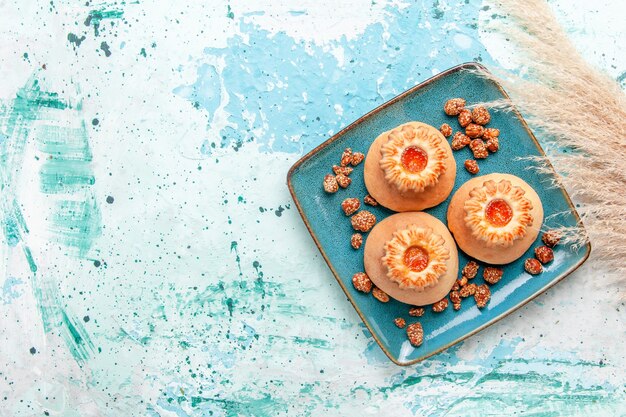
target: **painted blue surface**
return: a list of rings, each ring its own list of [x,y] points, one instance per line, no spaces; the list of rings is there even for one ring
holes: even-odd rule
[[[470,58],[492,62],[486,50],[476,39],[479,5],[477,1],[455,2],[451,10],[443,11],[438,3],[423,2],[406,8],[385,7],[387,21],[370,24],[360,36],[349,40],[344,37],[322,46],[299,41],[283,32],[273,34],[245,21],[240,22],[240,34],[230,38],[225,48],[204,48],[205,56],[223,59],[226,64],[220,75],[224,87],[221,88],[214,65],[202,64],[197,71],[197,78],[193,84],[176,87],[173,92],[192,102],[195,107],[207,110],[210,125],[220,104],[219,97],[228,94],[229,100],[225,107],[230,125],[220,129],[220,137],[207,139],[207,145],[238,148],[244,143],[257,142],[263,152],[287,152],[304,153],[344,126],[346,120],[353,120],[431,75],[434,68],[444,69]],[[468,44],[466,49],[459,48],[454,38],[461,32],[446,27],[447,23],[455,20],[457,16],[463,16],[463,36]],[[343,51],[343,62],[339,62],[332,50],[339,48]],[[204,145],[204,154],[210,154],[213,147]],[[435,44],[440,46],[435,57],[431,52]],[[338,115],[337,106],[341,109],[342,115]]]
[[[491,287],[492,297],[486,308],[478,309],[472,300],[465,301],[458,312],[449,307],[442,313],[433,313],[428,307],[425,316],[417,320],[408,315],[409,306],[394,300],[385,304],[379,302],[370,295],[357,292],[351,284],[351,275],[364,270],[362,249],[355,251],[350,247],[349,240],[353,231],[349,220],[340,209],[340,202],[349,197],[361,198],[367,194],[363,179],[363,163],[351,173],[352,183],[349,187],[334,194],[325,193],[321,184],[323,178],[338,161],[343,149],[347,148],[366,153],[370,145],[379,134],[403,123],[415,120],[438,126],[446,122],[458,128],[456,120],[444,114],[443,105],[450,97],[465,97],[469,104],[505,98],[496,84],[468,71],[456,70],[431,82],[377,111],[344,132],[340,132],[328,145],[306,157],[300,166],[293,171],[290,180],[296,199],[300,205],[303,215],[346,292],[384,348],[398,362],[404,364],[424,358],[464,338],[525,303],[570,272],[585,259],[591,249],[587,246],[576,252],[567,247],[559,246],[555,249],[555,260],[546,266],[542,275],[532,276],[524,271],[523,263],[526,258],[533,257],[534,248],[541,245],[540,236],[523,257],[505,266],[503,279]],[[500,150],[485,160],[479,161],[481,175],[497,172],[513,174],[523,179],[536,190],[544,205],[544,229],[559,226],[575,226],[577,222],[563,190],[549,186],[552,175],[536,173],[527,162],[517,157],[540,156],[541,152],[524,126],[523,121],[512,112],[492,111],[492,119],[488,126],[500,129]],[[448,204],[455,191],[473,176],[463,169],[463,162],[472,156],[467,147],[454,153],[458,168],[454,189],[446,201],[426,211],[445,223]],[[420,321],[424,329],[424,344],[414,349],[407,340],[405,330],[398,329],[393,322],[396,317],[404,317],[408,323]],[[367,207],[380,221],[394,212],[380,207]],[[461,268],[470,258],[459,250],[459,264]],[[483,281],[480,275],[471,282],[482,285]]]

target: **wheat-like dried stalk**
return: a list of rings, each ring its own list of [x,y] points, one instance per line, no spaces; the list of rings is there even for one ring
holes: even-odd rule
[[[579,211],[587,232],[582,234],[578,228],[564,229],[568,242],[580,244],[590,240],[593,246],[592,258],[601,263],[616,276],[617,281],[623,282],[626,265],[626,96],[617,83],[607,75],[594,68],[582,58],[559,25],[548,5],[542,0],[528,0],[522,3],[512,0],[492,1],[492,7],[507,17],[491,22],[489,28],[507,37],[524,59],[526,72],[522,75],[505,72],[483,75],[501,83],[533,128],[543,133],[539,138],[553,166],[560,175],[559,180],[576,202],[580,204]],[[494,107],[505,108],[510,107],[510,102],[491,103]],[[547,169],[546,161],[539,161],[539,169]]]

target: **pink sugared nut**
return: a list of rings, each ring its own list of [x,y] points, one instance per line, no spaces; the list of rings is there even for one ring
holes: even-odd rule
[[[352,155],[351,161],[351,165],[353,166],[357,166],[359,164],[364,160],[365,156],[363,153],[359,152],[354,152]]]
[[[540,246],[535,249],[535,256],[537,260],[543,264],[549,263],[549,262],[553,261],[554,257],[554,253],[552,249],[546,246]]]
[[[476,107],[472,110],[472,118],[473,122],[479,125],[486,125],[490,120],[490,115],[488,111],[485,107],[480,106]]]
[[[343,188],[347,188],[351,183],[352,179],[347,176],[342,174],[338,174],[337,176],[336,174],[336,180],[339,186]]]
[[[329,174],[324,177],[323,186],[325,192],[330,193],[335,193],[337,192],[339,187],[336,179],[334,175]]]
[[[366,274],[362,272],[359,272],[353,275],[352,280],[353,285],[356,290],[365,293],[369,293],[372,289],[373,285],[372,282]]]
[[[471,113],[468,109],[464,109],[459,113],[458,117],[458,121],[461,127],[466,127],[472,122]]]
[[[462,98],[454,98],[447,101],[444,105],[444,111],[447,115],[451,116],[455,116],[459,114],[464,108],[466,100]]]
[[[536,259],[532,258],[529,258],[525,260],[524,265],[524,269],[529,273],[533,275],[537,275],[543,271],[543,268],[540,262]]]
[[[359,199],[355,198],[345,198],[341,204],[341,207],[347,217],[355,213],[360,207],[360,203]]]
[[[343,152],[341,157],[340,164],[340,165],[344,167],[349,165],[351,163],[352,159],[352,152],[351,148],[346,148]]]
[[[351,245],[354,249],[358,249],[362,246],[363,240],[363,236],[359,233],[354,233],[351,237]]]
[[[445,123],[443,124],[442,124],[439,130],[443,135],[445,137],[449,137],[452,133],[452,128],[449,124]]]
[[[470,144],[471,140],[469,137],[464,134],[460,132],[456,132],[452,140],[451,144],[451,148],[455,151],[459,150]]]
[[[471,174],[475,175],[476,174],[480,171],[480,169],[477,162],[476,161],[472,159],[473,160],[467,160],[464,162],[464,166],[467,171]]]
[[[423,342],[423,338],[424,334],[422,325],[418,322],[412,324],[407,327],[407,336],[412,346],[416,347],[420,346]]]
[[[368,232],[374,226],[376,222],[376,218],[370,211],[363,210],[355,214],[351,219],[352,227],[356,230],[362,232]]]

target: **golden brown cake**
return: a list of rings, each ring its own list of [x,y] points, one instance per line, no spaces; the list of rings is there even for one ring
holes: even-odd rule
[[[447,215],[448,226],[460,249],[472,257],[490,264],[507,264],[519,258],[535,241],[543,221],[543,209],[539,197],[532,187],[520,178],[509,174],[495,173],[471,179],[461,186],[451,199]]]
[[[418,211],[437,205],[446,199],[453,188],[456,174],[456,166],[450,146],[445,138],[437,128],[420,122],[408,122],[381,134],[371,145],[365,161],[364,180],[369,193],[378,203],[394,211]]]
[[[440,300],[449,292],[456,279],[458,270],[458,254],[454,240],[443,223],[431,215],[420,212],[406,212],[392,215],[377,224],[370,232],[365,245],[364,256],[365,271],[375,285],[392,297],[402,302],[418,306],[431,304]]]

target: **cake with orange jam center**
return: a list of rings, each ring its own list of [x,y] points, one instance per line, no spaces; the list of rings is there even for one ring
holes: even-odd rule
[[[378,136],[370,147],[365,162],[364,175],[365,183],[369,193],[382,205],[395,211],[417,211],[437,205],[447,198],[453,187],[456,174],[456,166],[450,146],[440,131],[432,126],[419,122],[408,122]]]
[[[459,188],[451,200],[448,212],[448,225],[459,247],[469,255],[479,260],[493,264],[503,264],[511,262],[520,257],[530,246],[536,238],[543,221],[543,209],[540,199],[532,187],[520,178],[509,174],[491,174],[481,177],[473,178]]]
[[[441,300],[449,291],[455,281],[458,270],[458,255],[454,241],[444,224],[431,215],[420,212],[406,212],[392,215],[383,220],[371,230],[365,245],[364,256],[365,270],[375,285],[397,300],[414,305],[426,305]]]

